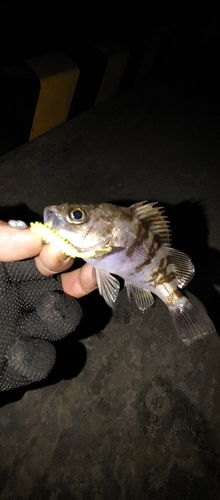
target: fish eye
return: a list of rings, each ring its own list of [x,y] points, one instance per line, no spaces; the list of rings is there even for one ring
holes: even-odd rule
[[[84,222],[86,218],[86,214],[84,210],[79,207],[75,208],[72,208],[68,210],[67,214],[67,218],[68,222],[73,223],[79,224],[80,223]]]

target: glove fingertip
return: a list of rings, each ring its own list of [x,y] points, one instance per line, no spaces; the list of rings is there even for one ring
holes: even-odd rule
[[[78,301],[72,297],[67,296],[61,291],[56,290],[51,292],[46,293],[38,304],[36,309],[37,313],[43,322],[49,329],[52,335],[51,340],[56,340],[64,337],[70,333],[75,330],[80,321],[82,317],[82,312],[81,307]]]
[[[0,387],[2,391],[12,389],[31,384],[31,383],[43,380],[50,372],[56,360],[56,352],[54,346],[48,342],[40,339],[20,338],[16,343],[12,345],[8,353],[6,366],[3,372],[0,382]]]

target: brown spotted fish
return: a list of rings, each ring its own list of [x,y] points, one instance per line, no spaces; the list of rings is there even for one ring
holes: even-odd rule
[[[153,294],[157,295],[167,306],[173,321],[175,329],[181,340],[188,344],[194,340],[200,338],[215,330],[213,323],[203,310],[195,306],[181,293],[180,289],[184,288],[194,276],[195,269],[189,257],[185,254],[170,247],[170,235],[169,224],[162,208],[157,206],[157,203],[147,203],[146,201],[134,204],[127,208],[105,203],[84,205],[70,204],[55,205],[44,208],[44,222],[72,244],[79,254],[94,267],[99,291],[109,306],[113,307],[118,295],[120,287],[118,280],[112,274],[120,276],[124,279],[129,300],[134,299],[140,310],[144,311],[154,303]]]

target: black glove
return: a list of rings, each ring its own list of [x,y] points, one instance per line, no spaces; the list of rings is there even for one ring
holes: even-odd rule
[[[4,263],[0,263],[0,391],[16,388],[44,379],[51,370],[55,362],[56,356],[55,347],[48,340],[55,341],[64,337],[73,331],[79,323],[82,314],[80,305],[76,300],[65,295],[62,290],[60,275],[44,277],[38,271],[32,258],[24,261]]]

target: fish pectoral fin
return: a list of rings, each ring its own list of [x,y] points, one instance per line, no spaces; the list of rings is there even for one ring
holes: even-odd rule
[[[172,268],[177,280],[179,289],[180,288],[184,288],[190,282],[193,277],[195,273],[195,268],[190,258],[186,254],[181,252],[178,250],[172,248],[168,248],[167,253],[170,258]]]
[[[127,291],[128,298],[129,300],[134,299],[139,309],[143,312],[148,308],[152,306],[154,302],[154,299],[152,294],[149,290],[138,287],[135,286],[129,283],[125,282],[125,284]]]
[[[120,287],[119,281],[114,276],[107,272],[103,270],[95,268],[96,274],[96,278],[99,292],[103,297],[109,307],[113,308],[114,305],[119,293]]]

